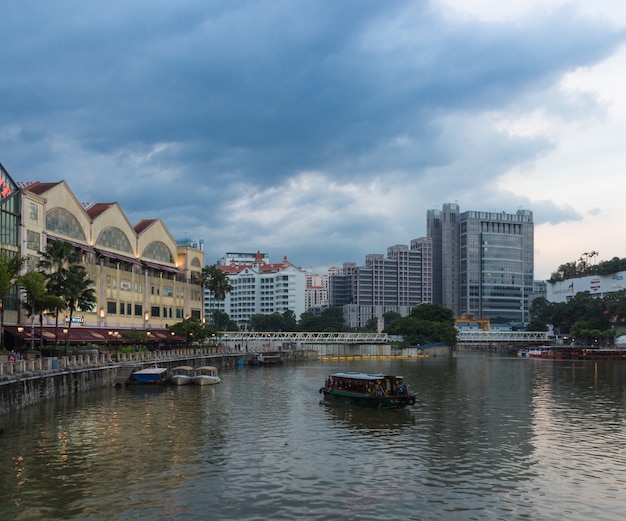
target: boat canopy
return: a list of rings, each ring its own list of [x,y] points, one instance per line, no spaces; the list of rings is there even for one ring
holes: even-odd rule
[[[132,374],[161,374],[167,371],[167,368],[159,367],[154,367],[150,368],[147,368],[136,371]]]
[[[374,381],[389,378],[403,379],[403,376],[394,375],[374,374],[370,374],[355,372],[343,372],[341,373],[335,373],[330,376],[333,378],[344,378],[357,380],[361,380]]]

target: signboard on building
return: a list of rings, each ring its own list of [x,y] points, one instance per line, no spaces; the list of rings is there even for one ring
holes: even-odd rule
[[[17,192],[18,188],[15,183],[10,176],[1,163],[0,164],[0,200],[4,200],[8,198],[12,195]]]
[[[570,299],[577,293],[588,291],[592,295],[602,297],[609,293],[626,289],[626,272],[618,272],[608,275],[596,275],[570,279],[553,283],[548,283],[547,299],[549,302],[562,303],[566,302]]]
[[[82,325],[84,322],[84,316],[78,315],[74,315],[71,317],[72,321],[72,325],[79,324],[77,325]],[[65,319],[65,323],[69,325],[70,320],[70,316],[66,314]]]

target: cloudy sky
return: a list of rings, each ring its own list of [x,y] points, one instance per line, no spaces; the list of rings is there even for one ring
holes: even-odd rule
[[[598,260],[626,256],[625,206],[626,186],[626,3],[622,0],[436,0],[426,1],[332,0],[168,1],[163,0],[23,1],[0,4],[3,33],[0,49],[0,161],[16,181],[66,181],[80,201],[118,202],[131,222],[160,217],[176,238],[204,239],[207,264],[229,251],[264,251],[276,262],[286,255],[293,263],[318,272],[347,261],[363,264],[367,253],[386,253],[387,247],[426,235],[425,211],[455,201],[464,210],[516,212],[520,208],[533,210],[535,225],[535,277],[546,278],[561,264],[577,260],[583,252],[599,251]]]

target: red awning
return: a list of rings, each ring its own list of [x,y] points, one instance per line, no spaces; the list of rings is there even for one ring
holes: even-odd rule
[[[70,344],[121,344],[125,342],[123,337],[114,338],[109,332],[115,331],[121,335],[125,329],[93,328],[81,326],[74,326],[68,329],[68,337],[67,339]],[[65,343],[66,339],[63,326],[59,325],[56,336],[55,335],[55,326],[44,326],[43,330],[35,323],[33,338],[38,343],[43,335],[43,342],[47,344],[58,343]],[[150,330],[148,341],[153,342],[179,343],[185,340],[184,338],[170,335],[167,330]],[[18,326],[5,326],[5,331],[25,341],[30,341],[32,329],[30,325],[24,325],[22,333],[18,331]]]
[[[130,257],[111,252],[97,248],[96,247],[96,252],[100,255],[109,258],[122,262],[126,262],[138,265],[142,265],[141,264],[140,260],[133,257]]]

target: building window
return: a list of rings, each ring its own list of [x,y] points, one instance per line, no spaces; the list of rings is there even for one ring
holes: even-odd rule
[[[97,245],[122,251],[132,253],[132,249],[129,241],[125,234],[118,228],[114,227],[109,227],[101,232],[96,242]]]
[[[144,249],[143,256],[145,258],[167,263],[174,263],[173,255],[167,246],[163,243],[159,241],[152,242]]]
[[[40,251],[41,242],[40,241],[40,233],[29,230],[27,230],[27,248],[36,251]]]
[[[35,202],[30,202],[29,209],[29,217],[31,221],[38,222],[38,206]]]
[[[117,310],[116,302],[112,301],[107,301],[107,315],[112,315],[116,314]]]
[[[71,238],[77,239],[82,241],[86,241],[84,232],[78,220],[68,211],[62,208],[54,208],[47,213],[46,220],[46,229],[52,231],[56,232]]]
[[[160,307],[156,306],[152,306],[151,309],[151,316],[155,318],[157,318],[161,316],[160,313]]]
[[[143,314],[142,304],[135,304],[134,309],[134,316],[142,316]]]

